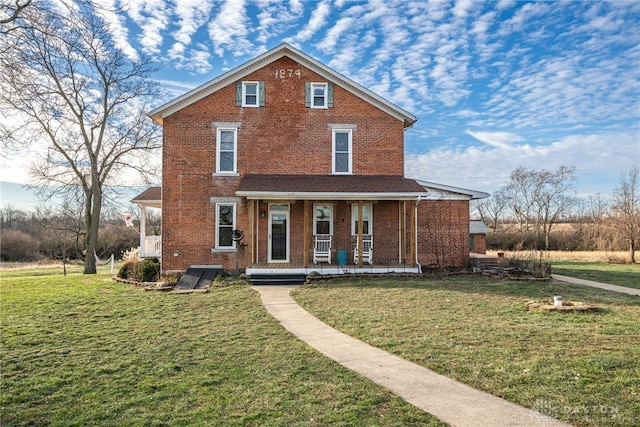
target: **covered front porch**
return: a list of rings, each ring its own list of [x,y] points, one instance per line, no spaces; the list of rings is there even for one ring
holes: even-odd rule
[[[398,177],[318,176],[245,176],[236,194],[244,198],[248,214],[248,228],[245,232],[246,272],[248,276],[259,274],[303,274],[336,275],[368,273],[420,273],[420,267],[417,260],[416,232],[417,222],[416,208],[419,198],[425,191],[415,181]]]

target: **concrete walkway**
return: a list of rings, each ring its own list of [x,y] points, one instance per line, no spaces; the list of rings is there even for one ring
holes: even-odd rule
[[[340,332],[317,319],[303,309],[289,296],[289,292],[298,286],[253,286],[259,292],[266,308],[287,330],[319,351],[342,365],[385,387],[415,406],[456,427],[469,426],[543,426],[548,427],[569,425],[552,418],[465,385],[358,340]]]
[[[632,295],[640,296],[640,289],[625,287],[603,283],[582,279],[561,275],[556,274],[552,274],[551,277],[556,280],[571,283],[583,285],[598,288],[627,294]]]

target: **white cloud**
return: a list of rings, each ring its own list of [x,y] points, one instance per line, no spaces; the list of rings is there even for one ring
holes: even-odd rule
[[[129,41],[129,31],[125,24],[125,17],[116,13],[117,8],[114,0],[94,0],[99,7],[96,8],[97,13],[103,20],[106,24],[108,30],[112,37],[117,48],[119,49],[132,60],[136,61],[140,57]]]
[[[333,53],[335,47],[343,33],[350,29],[350,28],[354,23],[354,19],[351,17],[345,17],[338,19],[334,26],[329,29],[325,36],[317,45],[318,48],[326,53]]]
[[[266,47],[269,39],[280,40],[282,34],[288,31],[292,25],[295,25],[295,21],[299,19],[303,11],[301,3],[286,3],[279,0],[256,0],[256,5],[260,11],[257,16],[258,20],[256,42]]]
[[[522,137],[516,134],[508,132],[493,132],[467,131],[466,133],[470,135],[476,139],[492,147],[508,149],[514,148],[514,143],[520,142],[524,140]]]
[[[144,52],[152,55],[160,53],[160,48],[163,41],[163,33],[168,27],[171,8],[166,4],[164,0],[137,0],[127,4],[127,11],[132,20],[141,27],[142,33],[138,36],[138,40],[141,45]]]
[[[525,140],[516,135],[474,132],[474,137],[481,137],[487,146],[448,147],[444,146],[435,148],[426,153],[419,154],[413,153],[406,156],[406,176],[425,179],[490,192],[499,189],[507,180],[511,171],[520,166],[538,170],[542,169],[553,170],[561,166],[575,166],[579,182],[598,182],[610,183],[615,182],[621,170],[640,164],[640,144],[637,132],[621,133],[570,135],[549,144],[532,145],[528,144],[521,145],[509,144],[515,140],[519,142]],[[608,188],[601,188],[600,192],[610,192]],[[591,185],[592,190],[598,186]]]
[[[331,10],[330,0],[324,0],[319,3],[312,13],[309,21],[290,41],[295,43],[296,42],[300,43],[308,40],[319,30],[325,25]]]
[[[177,18],[174,23],[178,28],[171,33],[176,41],[168,52],[169,58],[176,61],[178,69],[190,68],[208,71],[210,67],[203,67],[202,61],[203,55],[198,50],[195,57],[185,54],[192,43],[193,37],[196,33],[209,19],[213,5],[213,1],[207,0],[175,0],[175,14]],[[191,63],[193,60],[198,61],[198,66],[193,67]]]
[[[240,56],[252,51],[253,44],[248,40],[250,21],[246,13],[245,4],[245,0],[227,0],[222,5],[218,13],[210,22],[208,28],[209,36],[213,43],[214,47],[214,52],[218,55],[222,57],[226,49],[232,51],[234,56]]]

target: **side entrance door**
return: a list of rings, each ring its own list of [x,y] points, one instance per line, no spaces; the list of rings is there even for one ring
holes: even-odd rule
[[[280,205],[272,204],[269,208],[269,262],[289,262],[289,205],[287,204]]]

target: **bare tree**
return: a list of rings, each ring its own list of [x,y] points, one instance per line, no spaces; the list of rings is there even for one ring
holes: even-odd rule
[[[472,201],[475,210],[482,221],[495,231],[497,231],[498,225],[503,216],[509,202],[508,196],[504,188],[503,188],[493,193],[492,193],[490,197]]]
[[[576,201],[574,194],[575,168],[562,166],[555,171],[539,170],[541,171],[530,170],[520,167],[512,172],[510,180],[504,189],[514,216],[522,232],[534,231],[536,246],[541,234],[545,236],[545,249],[549,248],[549,232],[562,220],[564,216],[569,214]]]
[[[0,33],[0,106],[9,125],[5,125],[0,136],[4,145],[12,144],[24,150],[40,153],[39,161],[31,168],[32,184],[42,186],[48,195],[74,188],[81,188],[84,197],[85,251],[85,274],[96,274],[95,252],[105,189],[122,183],[123,172],[130,168],[144,176],[148,173],[146,155],[160,147],[159,129],[146,117],[147,105],[143,102],[158,95],[156,86],[147,78],[154,69],[148,59],[131,59],[117,48],[98,12],[90,1],[64,1],[44,3],[47,7],[23,9],[23,23],[13,31]]]
[[[19,17],[22,11],[31,4],[31,0],[3,0],[0,4],[0,25],[10,24],[16,21]],[[10,27],[0,27],[2,32],[9,31]]]
[[[640,171],[637,166],[627,172],[623,172],[620,179],[619,186],[613,190],[613,197],[612,208],[614,224],[616,228],[628,245],[631,263],[635,263],[635,252],[640,240]]]

